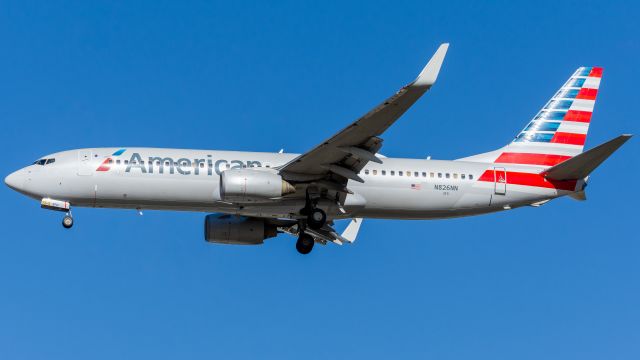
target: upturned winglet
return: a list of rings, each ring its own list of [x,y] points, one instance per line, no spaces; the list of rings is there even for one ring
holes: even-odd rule
[[[423,69],[416,79],[410,86],[429,87],[433,85],[437,79],[439,73],[447,52],[449,45],[448,43],[442,43],[427,64]]]

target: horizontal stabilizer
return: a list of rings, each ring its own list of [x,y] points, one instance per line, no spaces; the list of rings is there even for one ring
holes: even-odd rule
[[[629,134],[623,134],[607,142],[571,158],[546,170],[544,173],[545,177],[554,180],[562,181],[563,180],[573,180],[585,178],[587,176],[621,146],[633,136]]]

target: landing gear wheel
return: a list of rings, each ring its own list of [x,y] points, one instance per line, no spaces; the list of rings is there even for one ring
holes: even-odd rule
[[[70,216],[68,215],[63,218],[62,223],[63,227],[67,229],[71,228],[73,225],[73,218]]]
[[[309,235],[304,233],[299,236],[299,237],[296,243],[296,247],[297,251],[301,254],[307,254],[311,252],[315,243],[314,238]]]
[[[309,213],[307,217],[307,224],[310,228],[315,229],[319,229],[323,227],[325,225],[326,221],[326,213],[322,210],[318,208],[313,208]]]

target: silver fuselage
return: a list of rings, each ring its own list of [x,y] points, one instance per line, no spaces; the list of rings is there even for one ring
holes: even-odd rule
[[[30,165],[9,175],[5,181],[12,188],[35,199],[49,198],[67,201],[74,206],[91,207],[218,212],[250,216],[281,218],[298,218],[300,209],[304,206],[304,198],[292,196],[249,204],[236,204],[216,201],[214,195],[220,185],[220,173],[228,169],[247,167],[262,171],[273,171],[295,158],[298,154],[151,148],[127,148],[123,155],[115,156],[111,155],[119,148],[95,148],[59,152],[45,157],[55,159],[54,163],[43,165]],[[474,215],[540,203],[572,192],[553,188],[518,185],[497,181],[478,181],[485,172],[497,168],[510,172],[531,171],[532,166],[462,161],[449,161],[391,158],[383,158],[381,164],[370,163],[359,173],[365,183],[349,181],[347,188],[352,191],[340,209],[335,201],[322,200],[319,204],[330,218],[356,217],[407,219],[433,219]]]

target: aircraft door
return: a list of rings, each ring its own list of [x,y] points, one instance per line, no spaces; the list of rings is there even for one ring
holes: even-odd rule
[[[93,173],[93,169],[91,168],[92,150],[78,150],[78,175],[83,176],[91,176]]]
[[[507,179],[506,169],[503,167],[494,167],[494,174],[495,194],[500,195],[506,195],[506,191]]]

